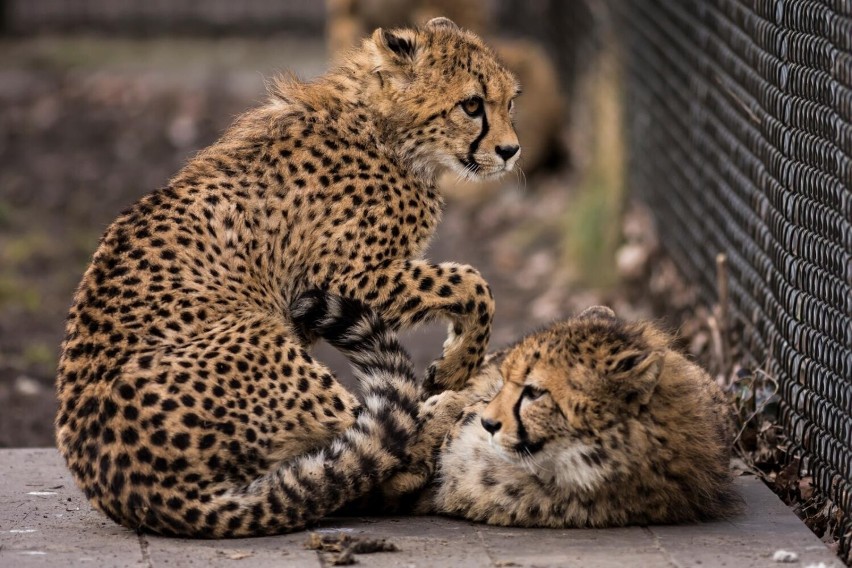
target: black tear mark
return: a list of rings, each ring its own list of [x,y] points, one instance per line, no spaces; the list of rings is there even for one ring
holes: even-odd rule
[[[467,161],[478,165],[474,157],[475,152],[477,151],[480,144],[487,134],[489,130],[489,126],[487,118],[487,111],[485,107],[483,107],[482,118],[482,128],[479,134],[470,144]]]

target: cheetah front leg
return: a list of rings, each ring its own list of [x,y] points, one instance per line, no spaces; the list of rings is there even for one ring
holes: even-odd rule
[[[446,391],[432,396],[421,402],[418,417],[418,432],[406,448],[407,464],[382,483],[376,491],[345,509],[345,514],[369,515],[406,514],[424,515],[436,513],[434,502],[435,482],[434,476],[441,449],[451,431],[458,427],[459,420],[466,416],[466,408],[479,399],[478,394],[467,388],[460,391]]]
[[[479,369],[490,337],[494,306],[494,301],[489,286],[477,270],[470,266],[453,263],[432,264],[424,260],[391,261],[379,268],[331,278],[331,290],[341,295],[353,297],[370,305],[392,327],[412,327],[422,322],[443,318],[450,320],[449,332],[441,357],[430,365],[424,386],[427,392],[436,392],[448,389],[457,390],[462,388],[469,377]]]

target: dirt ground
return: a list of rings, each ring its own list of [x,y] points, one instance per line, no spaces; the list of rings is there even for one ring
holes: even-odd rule
[[[192,153],[212,142],[238,113],[264,98],[264,78],[289,67],[306,78],[322,72],[326,63],[322,38],[247,40],[131,40],[84,38],[39,38],[0,42],[0,410],[0,447],[53,445],[53,381],[64,317],[75,287],[106,225],[123,209],[145,193],[163,185]],[[522,183],[513,177],[486,198],[451,200],[428,257],[434,261],[452,260],[476,265],[493,285],[498,304],[493,346],[508,342],[524,331],[612,295],[570,285],[564,257],[564,226],[571,208],[574,174],[564,165]],[[421,369],[440,351],[444,331],[441,325],[409,334],[407,343]],[[345,375],[346,365],[330,350],[319,349],[320,356]],[[634,308],[625,304],[622,311],[634,316]]]

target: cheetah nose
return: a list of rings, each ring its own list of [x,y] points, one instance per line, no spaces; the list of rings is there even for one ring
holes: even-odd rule
[[[481,423],[484,429],[492,435],[499,431],[502,425],[501,421],[497,421],[483,417],[481,419]]]
[[[494,147],[496,152],[504,161],[507,161],[513,157],[517,153],[520,148],[518,145],[502,145]]]

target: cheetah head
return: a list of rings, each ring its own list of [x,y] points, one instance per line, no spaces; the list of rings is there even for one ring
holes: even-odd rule
[[[397,146],[416,169],[432,177],[448,171],[456,173],[460,178],[475,181],[498,177],[514,168],[521,151],[512,121],[515,98],[520,92],[517,80],[497,59],[493,51],[471,32],[461,29],[447,18],[434,18],[419,29],[377,29],[365,43],[365,48],[371,59],[372,71],[380,92],[375,109],[397,138]]]
[[[577,316],[524,339],[507,354],[500,369],[505,384],[481,414],[482,427],[490,434],[491,446],[504,458],[524,466],[533,474],[564,487],[579,487],[591,491],[604,481],[614,466],[614,457],[624,445],[624,424],[637,416],[649,402],[660,379],[667,342],[666,337],[647,324],[620,321],[608,307],[594,307]]]

